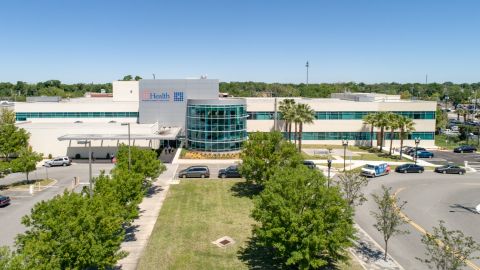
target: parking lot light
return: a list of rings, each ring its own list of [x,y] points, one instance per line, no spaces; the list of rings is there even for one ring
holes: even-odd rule
[[[131,164],[131,152],[130,143],[131,139],[130,141],[131,136],[130,129],[130,123],[121,123],[121,126],[128,126],[128,169],[130,172]]]
[[[344,162],[344,168],[343,170],[345,173],[346,169],[346,149],[348,145],[348,140],[346,139],[342,139],[342,144],[344,148],[344,158],[343,156]]]
[[[415,140],[415,144],[416,146],[415,150],[415,154],[414,158],[415,164],[417,164],[418,156],[418,146],[421,140],[419,137],[416,137]]]
[[[78,144],[87,145],[88,143],[89,149],[89,193],[91,199],[93,196],[93,192],[92,175],[92,156],[91,145],[91,141],[89,140],[85,140],[81,141],[77,141]]]

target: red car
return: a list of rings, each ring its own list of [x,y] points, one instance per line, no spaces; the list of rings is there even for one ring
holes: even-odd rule
[[[0,207],[2,207],[6,206],[10,204],[10,198],[8,196],[4,196],[0,195]]]

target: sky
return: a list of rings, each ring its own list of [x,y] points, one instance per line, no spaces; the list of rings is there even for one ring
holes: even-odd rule
[[[424,82],[427,73],[429,82],[480,82],[480,1],[472,0],[349,0],[284,1],[280,0],[218,0],[186,1],[58,0],[2,1],[0,8],[0,81],[19,81],[34,82],[56,79],[66,83],[103,83],[119,79],[128,74],[149,78],[180,78],[206,76],[224,81],[253,81],[291,83],[306,82],[306,61],[310,62],[309,83],[356,82],[374,83],[383,82]]]

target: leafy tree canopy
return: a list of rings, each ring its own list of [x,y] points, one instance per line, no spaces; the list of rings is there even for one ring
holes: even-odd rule
[[[295,168],[288,167],[278,168],[270,180],[265,183],[265,188],[255,200],[252,215],[259,224],[254,228],[254,232],[264,246],[271,247],[277,256],[283,260],[286,265],[294,266],[299,269],[317,269],[335,262],[347,260],[347,248],[351,246],[354,238],[353,217],[352,209],[342,197],[337,188],[327,188],[325,184],[325,178],[319,171],[310,169],[304,166],[299,166]]]
[[[294,167],[302,163],[303,159],[293,144],[284,140],[282,134],[279,132],[273,132],[267,133],[257,132],[249,134],[249,139],[243,144],[243,148],[241,155],[242,163],[240,167],[240,171],[247,181],[256,183],[262,185],[269,180],[275,171],[280,167]]]

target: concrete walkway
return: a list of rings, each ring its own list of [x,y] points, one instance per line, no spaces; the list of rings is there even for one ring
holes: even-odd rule
[[[121,249],[129,253],[128,256],[118,262],[117,266],[124,270],[132,270],[136,269],[139,260],[147,244],[154,227],[160,211],[169,189],[169,186],[176,172],[178,165],[174,164],[165,164],[167,168],[165,172],[161,174],[157,180],[153,184],[152,188],[147,196],[143,200],[139,206],[140,210],[140,217],[133,222],[131,231],[127,231],[127,240],[121,244]]]

